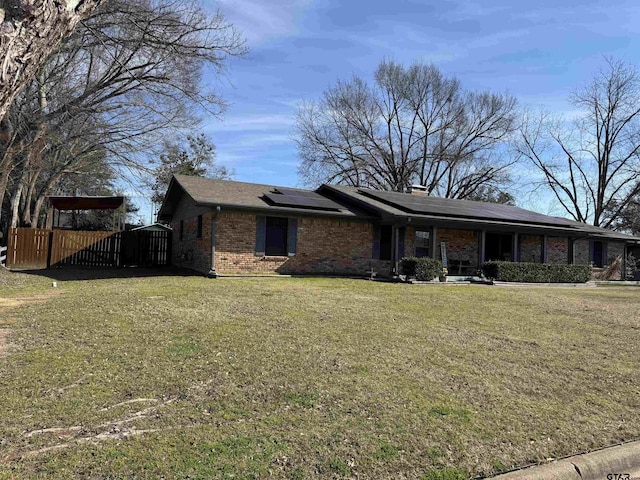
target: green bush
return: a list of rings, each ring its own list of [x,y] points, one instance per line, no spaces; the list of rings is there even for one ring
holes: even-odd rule
[[[408,277],[412,277],[420,281],[430,281],[438,277],[442,274],[442,264],[439,260],[435,260],[431,258],[423,257],[405,257],[400,260],[401,268],[401,273]]]
[[[589,281],[591,277],[591,265],[575,265],[508,262],[490,261],[483,264],[482,269],[484,276],[491,279],[508,282],[545,283],[583,283]]]

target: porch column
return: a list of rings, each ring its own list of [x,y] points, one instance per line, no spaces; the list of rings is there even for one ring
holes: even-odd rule
[[[575,264],[575,257],[574,240],[572,237],[568,237],[568,264],[572,265]]]
[[[431,233],[431,256],[433,259],[437,259],[436,248],[437,250],[437,238],[436,240],[437,234],[437,227],[433,225]]]
[[[392,227],[392,256],[391,254],[392,262],[392,274],[398,274],[399,250],[399,235],[398,228],[395,224]]]
[[[480,267],[485,261],[486,238],[486,230],[482,229],[480,233],[479,252],[479,257]]]

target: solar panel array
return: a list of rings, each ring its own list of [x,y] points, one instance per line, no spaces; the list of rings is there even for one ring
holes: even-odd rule
[[[305,191],[280,188],[269,193],[263,195],[272,205],[278,206],[310,209],[330,211],[339,211],[343,209],[341,205],[312,191]]]
[[[442,198],[393,192],[365,190],[358,190],[364,195],[409,213],[450,217],[472,218],[521,222],[572,227],[570,223],[565,219],[544,215],[517,207],[500,204],[463,200],[446,199]]]

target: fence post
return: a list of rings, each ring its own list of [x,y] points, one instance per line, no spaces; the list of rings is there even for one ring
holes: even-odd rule
[[[52,229],[50,232],[49,230],[48,245],[48,250],[47,254],[46,267],[47,269],[51,268],[51,261],[53,246],[53,235],[54,233]]]

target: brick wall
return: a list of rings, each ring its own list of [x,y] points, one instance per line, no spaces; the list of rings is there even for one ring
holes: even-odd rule
[[[590,240],[581,239],[574,243],[575,264],[590,264]],[[608,242],[604,242],[606,245],[606,255],[605,264],[608,265],[612,264],[618,257],[624,255],[624,242],[618,242],[610,241]]]
[[[546,244],[546,263],[553,264],[569,264],[569,259],[568,255],[569,249],[569,241],[567,237],[562,237],[548,236]]]
[[[282,269],[283,273],[291,272],[352,274],[361,275],[373,268],[378,274],[386,275],[390,273],[391,261],[372,260],[372,249],[373,227],[370,223],[331,219],[309,218],[301,218],[298,222],[297,254]]]
[[[399,257],[401,258],[407,256],[411,256],[415,255],[415,232],[416,228],[410,226],[405,228],[405,246],[404,250]]]
[[[313,218],[298,218],[298,227],[296,256],[255,256],[256,226],[256,214],[221,211],[216,220],[216,232],[215,265],[218,274],[252,274],[269,273],[298,274],[302,273],[364,275],[372,268],[380,275],[389,275],[391,267],[390,261],[371,260],[373,228],[369,223],[335,219]],[[174,265],[190,268],[205,273],[209,271],[210,263],[210,227],[211,213],[203,215],[203,239],[196,239],[197,217],[186,219],[184,223],[184,238],[179,240],[179,222],[173,223],[174,233]]]
[[[442,260],[441,256],[440,245],[442,241],[446,242],[446,248],[447,256],[449,261],[456,261],[469,262],[469,267],[477,267],[479,258],[479,247],[478,232],[471,230],[437,229],[436,238],[437,236],[436,259]]]
[[[520,245],[519,258],[521,262],[526,262],[541,263],[542,259],[542,237],[539,235],[520,235],[519,237]]]
[[[574,241],[574,264],[587,265],[590,263],[589,252],[589,240],[582,239]]]
[[[210,266],[210,229],[211,213],[206,213],[202,215],[203,219],[203,225],[202,238],[197,238],[197,216],[190,218],[184,220],[184,234],[182,239],[180,239],[180,221],[172,222],[173,233],[172,246],[172,261],[174,266],[182,267],[192,269],[204,273],[209,272]]]

